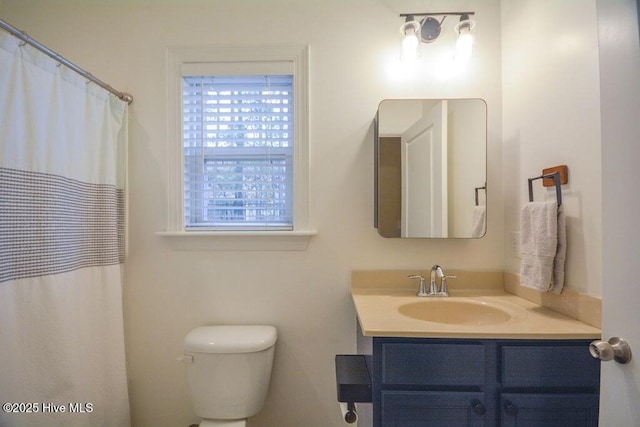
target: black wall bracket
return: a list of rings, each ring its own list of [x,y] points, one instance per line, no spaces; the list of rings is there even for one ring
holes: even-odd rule
[[[347,402],[347,411],[345,415],[345,422],[352,423],[357,420],[357,416],[355,403],[368,403],[372,402],[372,392],[370,372],[371,360],[371,356],[365,355],[335,355],[335,361],[337,392],[337,398],[338,402]]]

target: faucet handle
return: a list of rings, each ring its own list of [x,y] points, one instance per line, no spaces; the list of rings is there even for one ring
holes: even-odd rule
[[[422,297],[423,296],[427,296],[428,294],[426,290],[425,278],[423,276],[419,275],[409,275],[408,278],[413,279],[420,279],[420,283],[419,288],[417,295],[418,296]]]
[[[457,279],[457,276],[453,275],[444,275],[441,279],[441,283],[440,290],[439,294],[445,296],[449,296],[448,290],[447,288],[447,284],[446,280],[449,279]]]

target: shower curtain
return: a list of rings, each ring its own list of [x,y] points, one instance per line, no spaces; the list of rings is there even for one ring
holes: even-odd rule
[[[124,181],[126,142],[127,104],[9,34],[0,31],[0,405],[0,427],[48,426],[130,426],[123,332],[122,281],[124,254]]]

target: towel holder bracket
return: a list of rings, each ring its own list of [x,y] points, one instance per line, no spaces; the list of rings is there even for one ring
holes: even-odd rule
[[[568,183],[568,169],[567,165],[560,165],[553,167],[547,168],[542,170],[542,175],[550,175],[556,172],[560,173],[559,174],[560,180],[560,184],[564,185]],[[543,178],[543,187],[554,187],[555,183],[554,179],[550,178]]]
[[[532,184],[534,180],[541,179],[552,179],[554,183],[556,191],[557,204],[559,208],[562,204],[561,179],[560,173],[561,172],[557,171],[549,174],[545,174],[532,178],[528,178],[528,185],[529,201],[533,202],[534,198],[533,197],[533,188]]]

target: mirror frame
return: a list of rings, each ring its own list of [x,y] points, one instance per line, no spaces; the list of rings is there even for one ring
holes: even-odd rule
[[[486,211],[488,211],[487,201],[488,199],[487,182],[488,162],[488,109],[487,102],[481,98],[450,98],[432,99],[426,98],[422,99],[406,98],[398,99],[388,98],[382,100],[378,105],[374,119],[374,219],[373,223],[374,227],[379,230],[379,197],[380,190],[379,186],[380,162],[380,105],[385,101],[421,101],[436,100],[459,101],[469,100],[470,101],[481,101],[484,105],[484,150],[485,154],[484,165],[484,183],[480,186],[475,188],[476,197],[479,190],[484,190],[485,212],[484,233],[479,236],[464,236],[442,237],[437,236],[433,237],[417,237],[385,236],[379,233],[381,237],[387,238],[432,239],[449,239],[453,240],[464,239],[478,239],[486,236],[487,222]],[[476,206],[478,205],[476,199]]]

